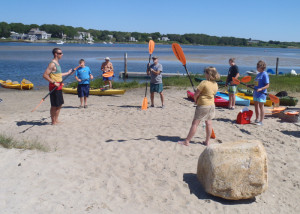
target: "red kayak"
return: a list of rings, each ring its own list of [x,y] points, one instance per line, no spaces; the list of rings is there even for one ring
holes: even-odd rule
[[[222,98],[223,97],[215,96],[215,106],[218,107],[228,107],[229,103],[229,101]],[[192,92],[188,90],[187,93],[188,100],[189,99],[192,101],[194,101],[194,92]]]

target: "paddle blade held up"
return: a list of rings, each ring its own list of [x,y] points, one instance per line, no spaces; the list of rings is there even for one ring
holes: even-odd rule
[[[185,66],[186,64],[186,59],[183,51],[179,44],[175,43],[172,44],[172,49],[174,53],[174,54],[179,61]]]

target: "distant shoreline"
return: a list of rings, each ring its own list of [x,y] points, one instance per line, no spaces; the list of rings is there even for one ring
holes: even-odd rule
[[[56,40],[37,40],[33,42],[29,40],[16,40],[0,39],[0,43],[31,43],[33,44],[38,43],[42,43],[57,44],[55,43],[62,41],[58,39]],[[240,47],[259,48],[282,48],[284,47],[280,47],[260,46],[241,46],[221,45],[211,45],[191,44],[181,44],[179,45],[196,46],[209,46],[228,47]],[[149,44],[146,42],[115,42],[112,44]],[[86,42],[79,42],[75,40],[69,40],[71,41],[66,41],[63,43],[68,44],[89,44]],[[162,42],[156,42],[157,45],[170,45],[173,43],[178,43],[176,42],[166,42],[160,43]],[[300,49],[300,47],[290,46],[284,48],[288,49]],[[101,42],[95,42],[92,44],[104,44],[103,41],[99,41]]]

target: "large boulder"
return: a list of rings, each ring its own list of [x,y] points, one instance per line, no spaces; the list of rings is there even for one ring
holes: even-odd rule
[[[223,198],[232,200],[247,199],[252,198],[260,194],[266,190],[268,184],[267,175],[267,157],[266,152],[261,142],[257,140],[250,140],[246,141],[241,141],[229,143],[217,144],[212,144],[206,148],[200,156],[198,161],[197,176],[207,193]]]

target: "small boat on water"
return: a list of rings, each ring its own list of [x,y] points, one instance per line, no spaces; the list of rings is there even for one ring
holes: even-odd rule
[[[101,95],[99,96],[105,95],[103,96],[108,95],[123,95],[126,91],[127,90],[117,89],[109,89],[105,90],[101,89],[90,89],[89,94],[92,95]],[[63,87],[62,90],[64,93],[73,94],[77,94],[77,88],[69,88]]]
[[[33,89],[34,85],[33,83],[28,80],[24,79],[23,79],[20,84],[18,81],[5,80],[7,81],[0,80],[0,85],[5,88],[12,89],[24,90],[28,90]]]
[[[247,75],[251,76],[255,76],[260,72],[252,70],[250,71],[246,71]]]
[[[61,45],[65,43],[61,40],[62,41],[60,41],[55,44],[57,44]]]

